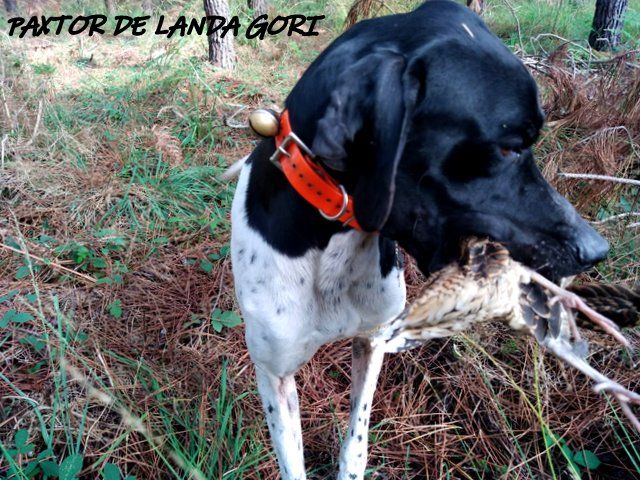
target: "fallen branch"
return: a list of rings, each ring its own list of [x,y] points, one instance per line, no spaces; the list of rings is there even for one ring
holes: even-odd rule
[[[224,122],[227,127],[234,128],[244,129],[249,128],[248,122],[236,122],[232,120],[240,113],[248,108],[246,105],[240,105],[238,109],[233,113],[229,116],[225,116]]]
[[[32,144],[36,137],[37,136],[42,117],[43,105],[43,101],[44,100],[40,99],[38,105],[38,110],[35,124],[34,129],[32,135],[29,140],[24,146],[28,146]]]
[[[568,172],[559,172],[557,176],[568,178],[580,179],[609,181],[617,183],[626,184],[637,186],[640,186],[640,180],[635,180],[626,178],[595,174],[570,173]]]
[[[76,271],[63,266],[55,262],[51,261],[30,253],[10,246],[0,242],[0,248],[29,257],[30,258],[44,264],[63,271],[76,276],[80,278],[93,284],[97,284],[97,280],[93,277]]]
[[[5,161],[5,145],[9,137],[8,134],[5,134],[0,142],[0,169],[4,169]]]
[[[599,225],[629,217],[640,217],[640,212],[627,212],[613,215],[608,217],[601,220],[590,222],[594,225]],[[635,223],[628,225],[630,226],[635,225]]]
[[[38,109],[36,117],[34,128],[31,136],[28,141],[23,144],[14,147],[14,151],[24,150],[28,147],[32,145],[34,141],[38,134],[42,118],[43,108],[43,101],[44,100],[40,99],[38,105]]]

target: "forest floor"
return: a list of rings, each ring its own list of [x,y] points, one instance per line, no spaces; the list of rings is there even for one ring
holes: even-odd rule
[[[260,406],[233,293],[229,254],[229,207],[235,185],[217,180],[227,166],[250,151],[256,141],[247,129],[238,127],[254,107],[281,103],[303,70],[341,30],[349,1],[304,1],[291,5],[274,1],[277,11],[328,15],[318,37],[274,37],[264,41],[237,39],[238,67],[234,72],[217,71],[206,60],[206,39],[198,37],[66,36],[23,39],[5,36],[6,20],[0,18],[0,479],[55,478],[65,479],[175,478],[274,479],[278,476]],[[593,393],[585,378],[565,368],[527,339],[515,338],[499,326],[490,326],[387,359],[371,414],[369,478],[542,479],[551,478],[640,479],[640,439],[605,397]],[[526,63],[539,83],[548,121],[536,150],[544,173],[612,243],[611,256],[586,276],[612,283],[637,284],[640,275],[638,187],[564,178],[558,172],[596,173],[636,179],[640,146],[640,1],[631,1],[620,51],[610,54],[591,52],[586,45],[593,5],[574,2],[490,0],[485,15],[487,22]],[[298,375],[306,457],[310,478],[332,478],[348,415],[349,341],[324,347]],[[609,343],[594,342],[590,362],[628,387],[639,391],[638,358]],[[31,13],[82,13],[79,1],[36,1]],[[166,16],[199,15],[200,2],[157,1]],[[410,264],[406,275],[411,296],[418,290],[421,277]],[[378,13],[407,9],[406,1],[387,1]],[[123,13],[139,14],[132,2],[122,2]],[[98,0],[85,3],[84,11],[103,8]],[[640,331],[626,332],[637,347]],[[251,13],[233,5],[245,21]]]

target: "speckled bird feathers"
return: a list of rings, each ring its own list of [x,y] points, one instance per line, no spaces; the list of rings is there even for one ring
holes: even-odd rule
[[[432,338],[448,336],[467,329],[476,323],[491,321],[503,321],[515,330],[525,330],[542,342],[550,332],[554,337],[560,336],[563,316],[570,314],[557,302],[552,302],[552,294],[532,281],[529,269],[510,258],[508,251],[499,243],[474,238],[465,242],[459,262],[450,264],[428,278],[421,294],[401,315],[375,333],[374,340],[385,345],[385,350],[391,352],[405,350]]]

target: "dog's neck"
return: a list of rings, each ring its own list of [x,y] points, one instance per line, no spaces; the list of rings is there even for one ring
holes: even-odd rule
[[[251,166],[251,170],[247,192],[246,207],[248,222],[251,227],[259,232],[266,242],[282,254],[292,257],[302,256],[312,248],[324,250],[334,234],[350,231],[350,227],[345,227],[338,222],[326,220],[319,212],[299,195],[288,182],[283,173],[270,162],[269,158],[276,148],[272,139],[266,139],[257,146],[247,161]],[[394,265],[401,267],[403,262],[397,253],[395,242],[385,237],[379,237],[380,262],[379,267],[384,277],[389,273]]]
[[[269,161],[269,157],[275,150],[274,139],[265,139],[257,146],[247,162],[251,164],[251,174],[247,196],[247,212],[249,224],[261,234],[269,244],[282,253],[291,256],[301,256],[311,248],[324,249],[333,235],[340,232],[347,231],[349,227],[343,227],[340,223],[324,219],[317,210],[303,199],[291,186],[281,171]]]

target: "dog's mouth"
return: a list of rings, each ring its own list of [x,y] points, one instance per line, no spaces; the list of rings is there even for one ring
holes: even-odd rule
[[[575,261],[572,254],[567,249],[563,249],[542,241],[536,245],[522,245],[511,242],[505,242],[504,244],[513,259],[545,277],[556,284],[561,285],[566,278],[572,277],[583,270]]]
[[[465,237],[460,240],[458,247],[458,253],[456,259],[460,262],[464,262],[470,250],[474,245],[487,243],[498,245],[506,250],[511,258],[541,275],[558,286],[563,287],[569,284],[576,275],[564,275],[556,269],[553,269],[548,261],[537,264],[535,254],[524,255],[522,251],[508,242],[497,241],[489,236],[473,236]],[[528,261],[521,261],[523,255]],[[519,254],[514,255],[513,250],[516,250]]]
[[[578,262],[570,240],[555,237],[552,232],[534,232],[512,222],[490,215],[476,213],[471,216],[466,215],[452,220],[445,228],[459,241],[454,243],[448,251],[444,248],[440,262],[448,263],[458,257],[462,247],[469,238],[483,238],[502,244],[508,251],[512,259],[537,272],[557,284],[561,283],[563,278],[572,276],[584,271],[587,267],[582,265]]]
[[[473,214],[456,215],[445,220],[441,225],[437,238],[444,240],[438,242],[426,241],[421,243],[420,238],[399,243],[417,260],[419,269],[426,275],[439,270],[447,265],[460,260],[461,252],[466,241],[471,238],[485,239],[499,243],[507,249],[512,259],[559,285],[564,277],[570,277],[588,269],[578,262],[570,241],[554,238],[551,234],[526,230],[513,223],[492,215],[473,212]]]

